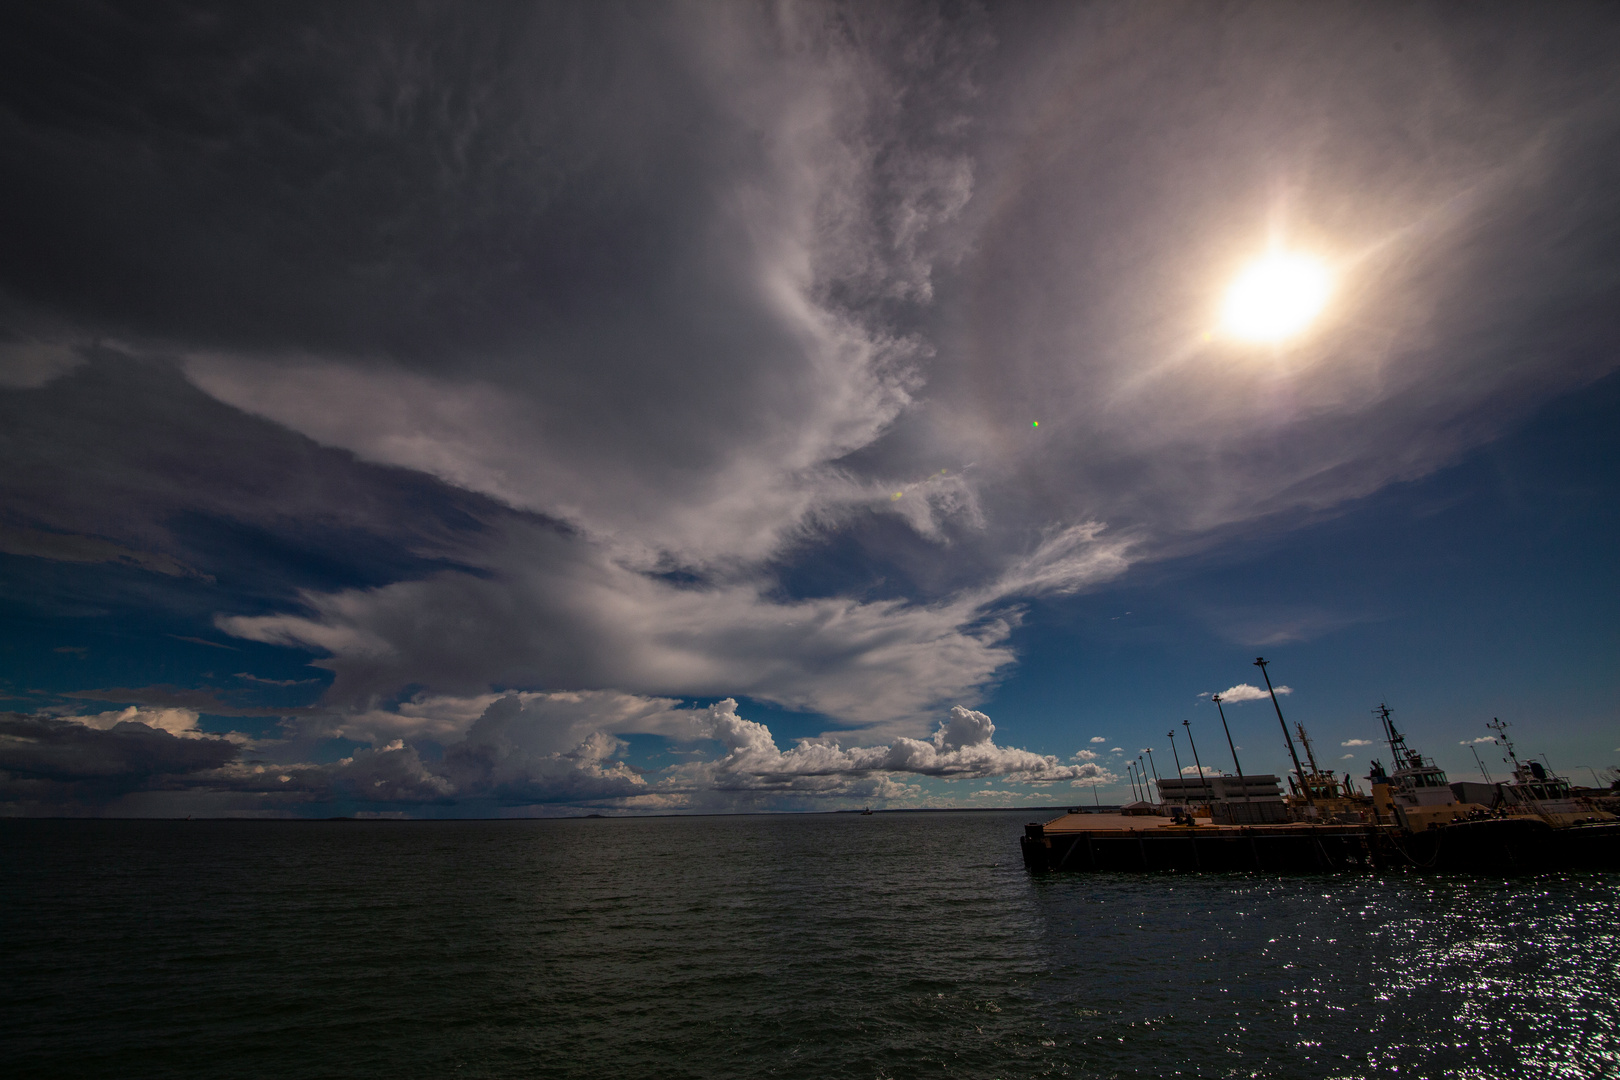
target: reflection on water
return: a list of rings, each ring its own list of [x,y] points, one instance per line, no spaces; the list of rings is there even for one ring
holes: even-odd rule
[[[19,1074],[77,1076],[857,1077],[1188,1076],[1619,1076],[1620,874],[1521,878],[1026,875],[1017,842],[1027,812],[443,823],[8,822],[0,833],[0,908],[12,977],[0,985],[1,1049]]]

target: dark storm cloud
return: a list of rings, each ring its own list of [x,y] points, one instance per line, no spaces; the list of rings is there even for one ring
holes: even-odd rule
[[[6,784],[93,782],[106,791],[131,789],[153,781],[216,768],[238,757],[238,746],[221,738],[187,738],[135,721],[116,722],[103,730],[77,721],[4,712],[0,716],[0,774],[6,775]]]
[[[0,474],[0,499],[9,522],[0,533],[0,548],[11,553],[68,562],[112,561],[176,578],[221,577],[225,590],[280,597],[318,581],[382,579],[447,560],[491,518],[505,514],[497,505],[408,472],[359,464],[347,453],[323,448],[276,425],[244,415],[199,392],[164,363],[139,361],[102,348],[77,370],[40,388],[0,391],[0,453],[8,465]]]
[[[216,394],[326,438],[530,506],[614,491],[594,511],[687,499],[713,503],[734,471],[738,514],[767,494],[743,457],[761,449],[774,464],[801,469],[865,443],[902,403],[910,343],[866,330],[800,294],[841,286],[859,305],[927,293],[928,266],[915,253],[929,222],[967,194],[964,166],[931,135],[901,137],[893,97],[905,94],[923,112],[952,108],[959,63],[934,64],[935,22],[805,7],[771,18],[752,8],[621,9],[607,4],[479,9],[313,8],[279,14],[163,7],[36,12],[11,87],[10,170],[36,187],[22,200],[5,277],[22,321],[175,343],[199,354],[193,368]],[[863,55],[854,38],[906,61]]]
[[[196,571],[165,555],[137,551],[93,537],[48,532],[29,528],[0,525],[0,552],[67,562],[97,563],[102,562],[122,563],[169,576],[197,575]]]
[[[938,20],[810,7],[777,11],[740,7],[674,9],[563,33],[540,18],[520,31],[505,76],[486,87],[464,188],[413,207],[413,213],[489,221],[499,237],[457,234],[462,259],[452,273],[428,260],[402,264],[416,315],[444,321],[397,350],[385,335],[361,342],[192,342],[187,372],[215,396],[371,458],[421,469],[517,506],[561,515],[644,560],[701,563],[766,552],[816,508],[880,498],[878,489],[826,466],[873,440],[910,399],[923,343],[872,312],[925,299],[932,288],[923,242],[972,190],[961,139],[944,132],[966,93],[965,78]],[[450,87],[489,78],[484,67],[448,56],[430,78]],[[476,325],[462,332],[462,308],[431,293],[437,285],[476,296]],[[438,138],[456,120],[421,114]]]
[[[488,144],[487,132],[506,133],[522,121],[507,108],[523,101],[494,93],[483,77],[570,81],[544,54],[548,44],[563,54],[594,39],[583,11],[524,35],[522,25],[545,17],[491,4],[474,20],[387,5],[242,5],[73,3],[8,13],[5,76],[8,164],[26,196],[8,204],[8,285],[17,300],[116,332],[285,347],[313,345],[419,351],[489,326],[478,286],[503,274],[477,273],[485,253],[509,269],[508,216],[465,211],[471,201],[541,208],[548,200],[545,169],[500,168],[508,153]],[[542,166],[553,157],[548,125],[570,123],[567,107],[533,125],[530,147]],[[525,43],[537,64],[518,72],[510,60]],[[588,79],[594,68],[583,55],[570,74]],[[445,315],[471,303],[463,326]]]

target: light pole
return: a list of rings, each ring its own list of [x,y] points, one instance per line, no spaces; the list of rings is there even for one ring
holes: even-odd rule
[[[1204,781],[1201,764],[1198,754],[1196,750],[1196,745],[1190,732],[1190,720],[1184,719],[1183,723],[1187,731],[1187,736],[1195,757],[1195,767],[1201,783]]]
[[[1228,725],[1224,717],[1224,710],[1221,704],[1223,698],[1218,694],[1212,694],[1211,699],[1217,706],[1218,712],[1226,735],[1233,758],[1238,780],[1244,791],[1246,802],[1251,801],[1246,782],[1243,777],[1241,765],[1238,759]]]
[[[1179,755],[1175,748],[1173,728],[1168,734],[1171,744],[1173,756],[1176,766],[1176,776],[1179,781],[1182,777],[1181,768],[1179,764]]]
[[[1306,780],[1293,743],[1280,709],[1275,690],[1270,683],[1267,668],[1268,662],[1262,657],[1257,657],[1254,665],[1260,668],[1266,683],[1281,727],[1285,736],[1285,740],[1298,775],[1301,790],[1308,804],[1314,807],[1314,799],[1311,794],[1310,786]]]
[[[1147,754],[1148,760],[1155,782],[1155,786],[1158,787],[1159,781],[1159,777],[1156,771],[1156,766],[1153,761],[1151,748],[1146,748],[1144,752]],[[1162,805],[1163,799],[1162,789],[1159,793],[1159,800]]]

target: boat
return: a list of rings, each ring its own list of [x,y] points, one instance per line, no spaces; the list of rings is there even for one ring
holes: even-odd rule
[[[1375,822],[1392,822],[1407,832],[1421,832],[1438,825],[1488,816],[1491,808],[1482,804],[1461,802],[1453,790],[1445,772],[1430,759],[1410,749],[1403,734],[1394,727],[1389,708],[1383,703],[1373,713],[1380,718],[1394,764],[1394,771],[1387,773],[1379,760],[1373,759],[1368,779],[1372,787]]]
[[[1303,788],[1291,776],[1289,780],[1292,793],[1287,800],[1294,817],[1342,824],[1373,821],[1373,800],[1356,789],[1349,773],[1341,781],[1334,771],[1320,769],[1314,755],[1314,747],[1304,725],[1296,723],[1295,729],[1306,752],[1311,771],[1302,774]]]
[[[1510,813],[1534,814],[1555,828],[1568,828],[1573,826],[1620,820],[1615,815],[1580,802],[1572,796],[1570,782],[1535,760],[1521,761],[1506,730],[1509,725],[1496,718],[1485,726],[1496,732],[1496,739],[1504,748],[1513,767],[1513,779],[1496,785],[1500,795],[1500,807]]]
[[[1467,783],[1450,784],[1432,760],[1411,751],[1391,720],[1386,705],[1378,709],[1397,769],[1386,777],[1378,761],[1373,761],[1375,807],[1391,811],[1399,828],[1388,839],[1403,859],[1422,869],[1488,872],[1620,868],[1620,820],[1569,799],[1569,784],[1533,763],[1524,766],[1509,749],[1516,768],[1514,781],[1495,786],[1500,795],[1489,804],[1461,799],[1458,794],[1479,786]]]

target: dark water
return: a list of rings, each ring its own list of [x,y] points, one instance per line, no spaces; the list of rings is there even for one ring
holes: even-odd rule
[[[9,1076],[388,1077],[1103,1077],[1620,1076],[1620,875],[1569,875],[1510,880],[1398,876],[1028,876],[1016,842],[1025,813],[432,823],[0,822],[0,914],[3,920],[0,1057]]]

